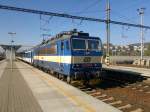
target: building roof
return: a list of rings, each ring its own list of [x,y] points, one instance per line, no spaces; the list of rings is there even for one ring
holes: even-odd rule
[[[22,46],[20,45],[0,45],[4,50],[10,50],[11,48],[12,46],[15,51],[16,51]]]

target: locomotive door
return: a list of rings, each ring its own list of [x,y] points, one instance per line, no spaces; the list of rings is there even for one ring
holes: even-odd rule
[[[61,41],[60,50],[60,68],[61,72],[64,72],[64,62],[63,64],[64,51],[65,50],[64,47],[64,41]]]

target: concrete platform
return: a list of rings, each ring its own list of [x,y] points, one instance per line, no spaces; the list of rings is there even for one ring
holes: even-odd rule
[[[13,63],[13,69],[11,69],[10,63],[6,61],[3,61],[0,65],[0,112],[121,112],[121,111],[101,101],[90,96],[74,87],[71,86],[61,81],[56,78],[45,73],[25,63],[18,61]]]
[[[15,64],[13,65],[14,67],[14,69],[12,70],[9,62],[5,61],[4,61],[0,63],[0,112],[42,112],[42,110],[37,101],[33,95],[32,92],[28,86],[26,82],[20,73],[18,69],[17,69]]]
[[[111,65],[109,66],[103,65],[104,69],[109,69],[121,71],[132,72],[138,73],[143,76],[148,77],[150,77],[150,69],[143,68],[129,67],[119,66]]]

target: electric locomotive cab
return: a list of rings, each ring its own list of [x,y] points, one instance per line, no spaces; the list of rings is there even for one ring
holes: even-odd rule
[[[75,77],[75,78],[82,77],[90,78],[99,77],[102,67],[101,56],[102,58],[102,44],[100,38],[96,37],[91,37],[88,35],[84,36],[76,36],[72,37],[71,41],[72,53],[72,70]]]

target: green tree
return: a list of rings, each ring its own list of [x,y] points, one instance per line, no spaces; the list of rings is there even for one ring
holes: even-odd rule
[[[150,45],[149,43],[147,50],[144,52],[145,56],[150,56]]]

